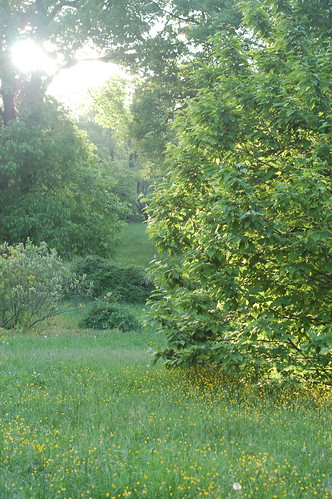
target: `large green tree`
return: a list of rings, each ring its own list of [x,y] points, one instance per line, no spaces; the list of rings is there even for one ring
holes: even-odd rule
[[[169,257],[156,264],[155,275],[163,298],[152,307],[152,321],[156,316],[158,329],[168,335],[168,345],[161,354],[172,365],[216,363],[226,370],[260,376],[264,375],[331,382],[332,378],[332,263],[332,171],[330,151],[331,125],[331,44],[331,26],[328,1],[322,0],[262,0],[239,3],[243,21],[236,34],[221,30],[214,40],[209,63],[196,70],[196,96],[176,123],[177,140],[168,153],[169,173],[152,201],[151,232],[159,249]]]
[[[61,254],[70,257],[76,254],[85,254],[91,252],[108,257],[116,248],[127,211],[125,206],[114,192],[114,181],[94,152],[92,146],[63,111],[56,104],[44,103],[32,121],[30,112],[27,117],[21,115],[19,120],[12,121],[0,131],[0,180],[6,187],[1,190],[0,218],[0,240],[12,243],[23,241],[29,238],[36,244],[46,241],[50,247],[56,248]]]

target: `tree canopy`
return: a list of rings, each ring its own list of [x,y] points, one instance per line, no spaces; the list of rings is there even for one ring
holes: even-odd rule
[[[103,255],[111,255],[119,241],[119,235],[127,210],[113,191],[113,181],[107,172],[82,133],[58,106],[49,103],[42,106],[31,125],[31,117],[22,117],[17,121],[13,121],[0,131],[0,179],[2,183],[0,214],[1,218],[0,239],[11,243],[24,241],[29,237],[36,245],[45,240],[50,247],[56,248],[60,253],[69,256],[91,252]]]
[[[74,65],[77,50],[90,44],[100,50],[100,60],[122,62],[151,77],[158,74],[165,87],[166,83],[179,80],[177,59],[189,55],[188,47],[179,35],[185,36],[185,27],[197,27],[202,21],[206,28],[209,24],[196,3],[189,8],[186,2],[162,0],[130,0],[126,2],[115,0],[0,0],[0,11],[0,132],[1,152],[0,175],[1,214],[3,223],[0,236],[10,243],[18,242],[29,235],[35,244],[45,237],[49,245],[55,245],[60,252],[68,253],[70,244],[74,253],[95,249],[102,252],[112,248],[117,239],[120,218],[124,216],[123,207],[119,199],[131,194],[128,189],[122,190],[117,187],[109,169],[92,154],[88,143],[63,113],[49,102],[46,91],[55,71]],[[21,40],[31,40],[54,62],[52,74],[42,67],[23,72],[15,66],[12,55],[15,44]],[[99,97],[110,123],[110,107],[121,101],[120,94],[106,103],[105,97]],[[165,130],[165,137],[151,153],[161,156],[168,134]],[[123,125],[116,119],[108,129],[112,129],[113,139]],[[90,232],[95,225],[99,243],[95,244]],[[147,184],[142,178],[138,189],[143,192]],[[74,196],[74,188],[81,184],[86,186]],[[174,101],[173,97],[164,109],[167,114]],[[126,114],[123,110],[112,115],[123,118]],[[204,8],[209,9],[213,3],[209,1]],[[102,190],[100,182],[106,182],[106,187]],[[145,144],[149,140],[144,130]],[[107,226],[106,217],[112,215]],[[149,154],[147,165],[152,162]],[[96,119],[102,119],[97,111]],[[82,184],[82,175],[87,177]],[[162,114],[156,105],[157,113]]]
[[[38,70],[26,75],[21,75],[12,62],[11,51],[16,42],[23,39],[29,39],[36,42],[41,47],[60,69],[74,64],[77,50],[90,44],[103,49],[108,48],[107,54],[103,51],[100,60],[118,60],[125,57],[127,53],[133,54],[137,52],[137,48],[150,31],[151,26],[162,12],[157,2],[132,0],[125,2],[114,0],[0,0],[0,15],[2,22],[0,28],[0,71],[1,87],[0,94],[2,99],[1,114],[4,125],[15,116],[15,109],[19,102],[26,101],[30,103],[43,96],[51,77],[42,70]]]
[[[146,17],[147,11],[141,2],[124,2],[42,0],[20,1],[0,0],[0,15],[2,22],[0,29],[0,188],[1,202],[0,213],[2,220],[0,238],[10,243],[20,242],[29,236],[36,245],[43,240],[63,253],[69,255],[90,252],[106,255],[113,251],[119,238],[121,219],[125,218],[127,210],[114,191],[115,182],[93,151],[86,138],[60,108],[52,103],[45,93],[52,77],[42,67],[23,73],[15,66],[12,56],[12,49],[19,40],[31,40],[47,53],[59,69],[74,64],[76,51],[91,42],[102,47],[110,43],[119,52],[122,47],[130,48],[149,27]],[[102,60],[109,60],[117,55],[110,54]]]
[[[331,333],[332,229],[332,168],[330,159],[331,115],[330,85],[331,37],[328,3],[322,0],[312,2],[293,0],[282,2],[271,0],[238,4],[243,20],[237,34],[222,30],[211,42],[210,61],[196,70],[196,95],[176,122],[176,142],[168,151],[169,173],[153,198],[151,213],[151,232],[160,251],[170,256],[155,264],[155,276],[163,299],[152,306],[151,320],[168,338],[168,346],[160,354],[172,365],[216,363],[226,370],[251,375],[332,381]]]

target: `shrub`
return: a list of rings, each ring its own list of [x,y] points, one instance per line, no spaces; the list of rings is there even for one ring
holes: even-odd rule
[[[117,262],[91,255],[77,260],[74,265],[74,271],[80,276],[86,275],[86,279],[92,286],[92,293],[94,297],[100,297],[111,292],[115,301],[127,303],[144,303],[150,296],[154,289],[152,283],[148,278],[145,270],[141,267],[133,265],[127,266]]]
[[[11,246],[6,243],[0,245],[0,327],[11,328],[17,327],[30,328],[36,324],[60,312],[60,304],[65,294],[71,288],[75,287],[75,281],[74,276],[59,258],[54,250],[49,250],[45,242],[36,247],[28,240],[26,244],[21,243],[15,246]]]
[[[209,62],[195,72],[196,96],[178,116],[175,126],[177,139],[168,152],[169,169],[164,181],[154,192],[150,207],[150,231],[159,252],[169,257],[155,267],[155,279],[164,297],[151,310],[150,318],[158,330],[167,334],[168,345],[163,355],[170,365],[219,364],[227,373],[238,371],[240,376],[254,375],[258,379],[277,376],[298,381],[332,383],[332,233],[331,94],[329,87],[331,72],[327,61],[331,54],[326,48],[331,36],[321,17],[327,6],[325,1],[307,2],[266,0],[237,3],[243,11],[243,24],[235,35],[225,26],[212,42]]]
[[[131,313],[122,305],[105,301],[97,301],[91,307],[86,318],[80,323],[80,327],[84,328],[101,329],[117,329],[121,331],[126,332],[140,329],[140,325],[135,315]]]

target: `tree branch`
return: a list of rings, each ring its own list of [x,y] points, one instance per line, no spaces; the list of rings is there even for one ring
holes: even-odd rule
[[[197,25],[198,25],[201,23],[198,21],[193,17],[183,17],[173,13],[161,7],[160,6],[156,1],[151,0],[151,3],[157,7],[160,11],[169,16],[173,18],[181,21],[193,23]]]
[[[61,11],[63,7],[71,7],[75,9],[78,9],[80,6],[80,1],[82,0],[63,0],[65,1],[61,1],[58,5],[54,6],[53,10],[49,13],[49,17],[52,19]]]

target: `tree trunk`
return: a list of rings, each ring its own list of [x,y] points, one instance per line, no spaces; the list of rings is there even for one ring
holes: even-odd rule
[[[17,89],[17,80],[15,77],[16,73],[12,65],[11,56],[7,48],[0,56],[0,80],[1,84],[0,89],[0,96],[2,97],[2,101],[1,116],[3,121],[3,125],[6,126],[11,120],[15,120],[16,118],[15,100]]]
[[[4,90],[2,93],[3,107],[1,114],[3,119],[3,122],[4,126],[7,126],[9,122],[16,119],[16,113],[14,101],[15,94],[14,90],[7,89],[9,90],[7,91]]]
[[[0,93],[2,98],[2,106],[1,111],[2,125],[7,126],[11,121],[16,120],[15,97],[15,79],[9,76],[7,78],[2,77],[1,82],[1,89]],[[9,182],[8,178],[2,178],[0,181],[0,192],[5,190],[8,188]]]

